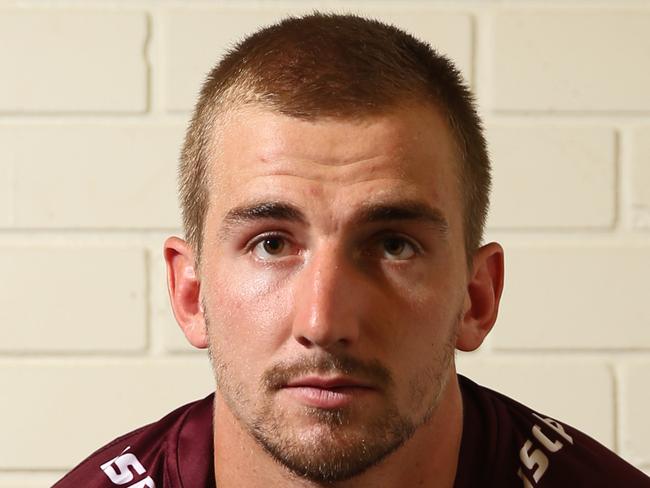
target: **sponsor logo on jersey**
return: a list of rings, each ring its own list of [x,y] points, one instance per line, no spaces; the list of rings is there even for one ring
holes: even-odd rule
[[[565,447],[565,443],[573,444],[573,440],[571,436],[567,434],[563,426],[555,420],[548,418],[544,418],[534,413],[532,415],[541,423],[535,423],[532,428],[532,438],[527,439],[519,452],[520,461],[522,465],[517,472],[518,477],[523,481],[524,488],[534,488],[540,481],[549,467],[553,455]]]
[[[134,454],[129,452],[130,445],[123,450],[121,454],[101,465],[100,467],[104,473],[114,485],[120,486],[129,485],[124,488],[155,488],[155,483],[151,477],[146,475],[146,470],[142,464]],[[128,484],[134,482],[133,484]]]

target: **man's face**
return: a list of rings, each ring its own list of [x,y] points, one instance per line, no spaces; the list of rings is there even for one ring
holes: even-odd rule
[[[372,466],[407,440],[433,414],[454,370],[453,353],[458,322],[467,304],[465,255],[455,153],[451,135],[435,109],[424,107],[410,107],[356,120],[328,119],[305,121],[256,108],[241,109],[232,116],[217,137],[218,154],[211,169],[213,178],[200,273],[202,301],[218,388],[216,393],[243,427],[276,459],[301,476],[320,481],[347,479]]]

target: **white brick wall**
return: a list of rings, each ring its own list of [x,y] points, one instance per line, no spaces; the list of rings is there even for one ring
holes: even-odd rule
[[[4,488],[39,488],[50,487],[66,473],[49,471],[47,472],[39,472],[29,473],[28,476],[19,472],[7,472],[0,474],[0,485]]]
[[[505,255],[508,269],[499,323],[492,338],[494,348],[519,350],[536,349],[615,349],[619,350],[650,349],[650,309],[642,305],[648,300],[647,280],[650,275],[650,249],[647,245],[607,246],[584,243],[559,245],[541,242],[534,247],[511,247]]]
[[[0,282],[0,322],[3,326],[0,352],[10,353],[55,352],[72,353],[106,351],[142,351],[147,344],[145,255],[142,249],[133,249],[49,246],[45,247],[0,247],[0,267],[4,276]],[[53,313],[56,319],[52,324]]]
[[[0,158],[0,227],[9,226],[12,224],[13,216],[13,195],[12,166],[9,165],[8,158]]]
[[[176,185],[176,162],[183,133],[182,125],[153,125],[146,122],[119,124],[85,123],[11,126],[5,123],[0,134],[0,158],[13,169],[13,221],[15,227],[24,229],[37,228],[168,228],[178,226],[180,221],[175,197]]]
[[[0,80],[0,112],[143,112],[147,103],[146,78],[147,70],[145,54],[147,31],[147,20],[144,12],[76,9],[0,9],[0,63],[4,73]]]
[[[643,361],[622,365],[621,384],[621,453],[631,461],[639,465],[650,466],[650,452],[647,446],[647,440],[650,436],[650,419],[648,415],[650,408],[650,396],[647,389],[638,388],[641,383],[647,385],[650,377],[650,361]]]
[[[192,352],[176,327],[168,305],[161,250],[165,235],[178,232],[179,218],[176,202],[175,165],[187,117],[202,78],[220,54],[244,33],[284,16],[317,8],[360,12],[399,23],[452,57],[475,89],[486,124],[496,175],[488,238],[500,241],[506,249],[507,277],[501,317],[481,352],[459,355],[460,372],[581,428],[650,473],[650,314],[647,306],[650,265],[650,1],[582,0],[571,2],[440,0],[329,2],[268,1],[215,3],[199,0],[180,3],[166,0],[26,2],[0,1],[0,392],[0,488],[31,488],[47,486],[102,442],[211,391],[211,371],[202,353]]]
[[[487,131],[490,152],[494,161],[493,175],[494,179],[492,203],[489,225],[495,229],[538,229],[604,228],[611,227],[616,217],[616,158],[615,133],[611,128],[571,126],[560,127],[538,124],[527,126],[513,123],[509,125],[490,126]]]
[[[645,126],[637,129],[632,135],[631,148],[632,155],[631,188],[631,201],[635,214],[636,221],[639,226],[644,226],[650,228],[650,185],[647,184],[650,180],[650,126]]]
[[[106,443],[114,438],[118,432],[124,433],[157,419],[184,403],[207,395],[211,390],[213,382],[208,361],[204,358],[178,359],[110,359],[106,360],[65,358],[67,359],[32,359],[19,362],[0,360],[0,389],[7,398],[19,398],[20,402],[1,402],[0,407],[0,428],[4,439],[12,439],[0,445],[0,470],[25,470],[36,467],[49,470],[62,470],[83,459],[98,447],[97,442]]]
[[[543,9],[530,8],[496,12],[493,26],[494,44],[493,52],[494,104],[496,109],[511,111],[650,111],[650,92],[646,89],[650,84],[650,29],[650,11],[622,11],[605,7],[599,10],[589,9],[587,4],[583,9]]]

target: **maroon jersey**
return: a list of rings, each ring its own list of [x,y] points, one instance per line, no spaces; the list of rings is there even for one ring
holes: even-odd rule
[[[463,398],[464,424],[455,488],[496,487],[500,488],[521,487],[601,488],[616,486],[628,488],[650,487],[650,478],[583,433],[538,413],[505,396],[478,385],[459,375]],[[213,394],[204,399],[181,407],[159,421],[120,437],[91,455],[56,484],[53,488],[113,488],[119,486],[125,488],[214,488],[212,426]]]

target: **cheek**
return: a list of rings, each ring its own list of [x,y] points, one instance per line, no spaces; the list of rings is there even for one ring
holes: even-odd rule
[[[413,408],[421,413],[419,405],[423,408],[431,406],[428,402],[438,391],[442,384],[441,379],[449,373],[449,358],[453,356],[455,345],[455,337],[461,303],[459,293],[451,293],[449,289],[434,289],[422,285],[421,289],[414,287],[412,296],[404,301],[409,303],[402,308],[403,314],[398,320],[396,329],[400,331],[393,337],[391,354],[394,360],[392,366],[399,392],[397,398],[404,408]]]
[[[391,354],[397,358],[396,372],[409,382],[415,372],[426,370],[431,371],[431,367],[436,365],[449,348],[454,337],[464,297],[462,283],[449,278],[443,279],[452,275],[448,272],[420,272],[417,279],[408,279],[409,286],[397,286],[393,289],[398,290],[391,305],[392,319]]]
[[[212,339],[226,355],[239,357],[233,360],[263,358],[266,352],[271,352],[285,337],[290,310],[285,289],[278,285],[277,273],[262,269],[251,270],[243,266],[234,269],[224,266],[210,275],[216,278],[203,283],[206,312],[211,330]]]
[[[463,284],[455,278],[455,274],[443,264],[427,263],[406,272],[387,273],[394,301],[390,307],[399,313],[395,319],[405,325],[407,330],[413,329],[413,333],[434,336],[447,326],[451,319],[455,319],[464,295],[463,290]],[[408,327],[410,318],[412,327]]]

